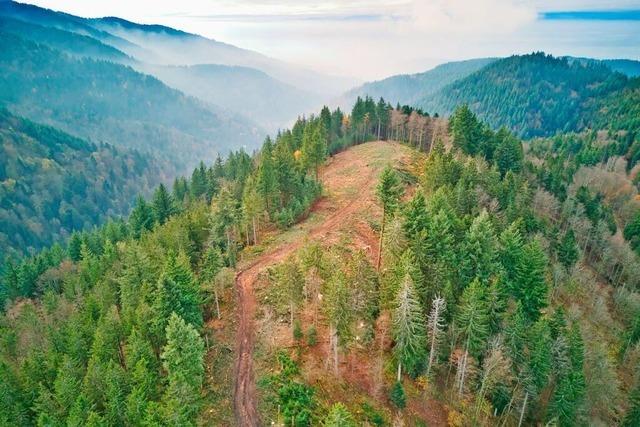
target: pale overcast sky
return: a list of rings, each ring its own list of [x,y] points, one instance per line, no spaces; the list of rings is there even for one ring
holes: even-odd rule
[[[498,56],[542,50],[558,55],[590,56],[599,58],[622,57],[640,59],[640,0],[581,1],[571,0],[344,0],[188,0],[173,1],[139,0],[21,0],[29,3],[86,17],[116,16],[137,22],[162,24],[199,34],[328,73],[353,76],[364,80],[384,77],[392,74],[422,71],[444,61],[489,56]]]

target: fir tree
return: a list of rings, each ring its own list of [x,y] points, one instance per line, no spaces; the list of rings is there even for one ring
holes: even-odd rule
[[[273,144],[268,136],[263,146],[260,157],[259,164],[257,170],[257,183],[256,181],[257,190],[264,202],[265,208],[270,215],[274,213],[277,207],[278,185],[276,172],[273,157]]]
[[[131,227],[132,233],[135,238],[139,238],[143,232],[152,229],[154,221],[154,214],[152,209],[146,202],[142,196],[138,196],[134,207],[129,218],[129,222]]]
[[[401,381],[395,381],[390,393],[390,399],[394,406],[399,409],[402,409],[406,407],[406,395]]]
[[[425,351],[426,347],[425,320],[419,300],[415,290],[413,281],[410,275],[406,274],[402,280],[402,284],[396,298],[395,308],[393,314],[393,336],[395,344],[394,349],[394,354],[399,364],[398,373],[399,375],[403,367],[410,375],[416,375],[419,369],[424,362],[426,354]]]
[[[450,127],[453,138],[453,145],[470,155],[475,155],[480,150],[481,138],[482,137],[481,126],[476,117],[471,111],[467,105],[463,105],[455,110],[450,121]]]
[[[464,290],[456,318],[456,326],[461,333],[464,340],[464,350],[476,357],[480,355],[485,347],[489,332],[489,320],[486,298],[486,290],[477,278]]]
[[[545,254],[537,240],[536,239],[524,246],[520,259],[516,266],[516,274],[513,292],[514,297],[522,304],[523,311],[529,319],[535,320],[539,317],[541,309],[547,306],[547,301],[548,286],[545,279],[545,270],[547,263],[547,259]]]
[[[328,427],[355,427],[356,423],[352,415],[342,403],[335,403],[331,408],[324,421],[323,426]]]
[[[334,372],[338,374],[338,347],[344,347],[350,340],[352,335],[351,330],[351,323],[353,319],[353,313],[351,309],[351,297],[347,283],[346,277],[342,271],[337,271],[328,283],[328,288],[324,300],[324,305],[330,325],[330,346],[332,353]]]
[[[383,171],[380,176],[379,182],[376,188],[376,193],[382,207],[382,216],[379,249],[376,266],[379,271],[380,268],[381,259],[382,253],[382,247],[385,225],[388,218],[391,217],[397,208],[404,190],[403,189],[396,172],[388,165]]]
[[[579,255],[578,248],[574,233],[572,229],[569,229],[563,236],[561,241],[557,249],[558,259],[566,268],[571,268],[575,264],[578,259]]]
[[[173,312],[170,318],[166,330],[166,344],[161,355],[168,382],[162,401],[164,417],[167,423],[171,425],[194,425],[200,408],[200,390],[202,386],[204,377],[204,343],[195,328]]]
[[[479,216],[475,218],[465,237],[464,248],[465,246],[465,256],[462,267],[464,281],[471,281],[476,278],[486,285],[488,285],[490,279],[495,273],[497,269],[497,240],[487,212],[483,211]]]
[[[175,208],[173,198],[167,190],[164,184],[160,184],[153,195],[152,206],[153,211],[155,220],[160,224],[164,224],[171,215],[175,212]]]

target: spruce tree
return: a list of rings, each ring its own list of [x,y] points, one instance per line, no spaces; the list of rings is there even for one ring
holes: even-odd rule
[[[474,155],[479,152],[482,138],[481,125],[474,114],[466,104],[457,108],[452,115],[450,121],[450,128],[453,139],[454,146],[462,150],[469,155]]]
[[[418,297],[411,276],[407,273],[402,280],[402,283],[396,298],[395,307],[393,314],[393,336],[395,344],[394,349],[394,354],[399,364],[398,373],[403,369],[410,374],[415,376],[425,360],[426,352],[426,334],[425,327],[426,323]]]
[[[80,233],[74,231],[71,235],[68,245],[67,250],[70,260],[78,262],[81,258],[81,247],[83,242]]]
[[[194,426],[196,422],[200,407],[200,391],[204,378],[204,358],[205,350],[203,341],[194,327],[173,312],[170,318],[166,330],[166,343],[161,356],[164,368],[167,373],[167,387],[161,402],[165,421],[170,425]]]
[[[469,282],[476,278],[481,281],[484,285],[488,285],[490,279],[496,272],[498,268],[497,261],[497,239],[488,214],[485,210],[478,216],[474,220],[466,234],[464,243],[465,255],[463,259],[462,268],[463,280]]]
[[[524,155],[523,151],[522,144],[514,135],[508,134],[504,138],[496,148],[494,156],[495,161],[502,176],[504,176],[509,170],[517,173],[521,171],[523,166]]]
[[[258,233],[259,219],[261,214],[264,210],[263,201],[258,192],[257,185],[252,175],[246,180],[243,192],[242,201],[242,211],[245,221],[245,226],[251,230],[251,239],[247,236],[247,245],[251,240],[254,244],[258,244]]]
[[[385,225],[388,218],[391,217],[398,207],[402,195],[404,190],[394,169],[387,165],[380,176],[379,182],[376,188],[376,194],[382,206],[382,214],[380,238],[379,250],[377,260],[376,267],[379,271],[381,261],[382,251],[382,247]]]
[[[489,334],[489,320],[486,296],[486,290],[479,280],[475,279],[464,291],[461,300],[456,318],[456,325],[462,336],[465,350],[475,357],[477,357],[484,351]]]
[[[129,223],[134,237],[138,239],[143,232],[152,229],[154,221],[154,214],[152,208],[146,202],[142,196],[138,196],[134,207],[129,217]]]
[[[558,247],[557,252],[558,259],[566,268],[570,268],[577,262],[579,255],[578,248],[574,233],[572,229],[569,229],[563,236]]]
[[[175,208],[173,198],[164,185],[165,184],[160,184],[156,190],[153,196],[152,203],[152,207],[154,215],[155,220],[160,224],[164,224],[171,215],[175,212]]]
[[[264,202],[265,208],[271,216],[277,208],[278,186],[277,177],[273,157],[273,144],[270,138],[267,137],[262,149],[257,170],[257,183],[256,181],[257,190]]]
[[[390,393],[390,399],[394,406],[399,409],[404,409],[406,406],[406,395],[401,381],[395,381]]]
[[[547,306],[547,299],[548,287],[545,277],[545,271],[547,263],[546,255],[536,239],[524,246],[519,260],[516,266],[516,276],[513,291],[513,295],[521,304],[524,312],[528,319],[534,321],[540,316],[540,310]]]
[[[356,427],[356,423],[352,415],[345,406],[341,403],[335,403],[331,408],[324,421],[323,426],[326,427]]]
[[[351,328],[351,324],[353,320],[353,313],[351,309],[351,295],[348,286],[346,277],[342,271],[337,271],[331,278],[327,284],[327,288],[324,297],[324,306],[330,325],[329,338],[333,361],[334,372],[338,374],[338,351],[339,347],[344,347],[350,340],[352,335]]]
[[[327,152],[327,145],[325,135],[326,131],[320,121],[309,123],[305,128],[301,150],[302,152],[302,161],[306,170],[313,170],[314,172],[316,181],[318,181],[318,173],[320,165],[324,162]]]

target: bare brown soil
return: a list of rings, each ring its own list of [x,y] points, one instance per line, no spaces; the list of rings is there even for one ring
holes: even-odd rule
[[[254,289],[261,273],[268,267],[282,261],[301,247],[307,239],[330,245],[347,235],[352,245],[366,251],[372,260],[377,252],[378,240],[377,234],[371,228],[367,219],[379,217],[379,209],[375,200],[375,188],[380,171],[387,163],[396,164],[407,161],[410,153],[406,147],[394,143],[377,141],[360,145],[338,154],[331,159],[321,172],[325,194],[313,207],[307,219],[275,239],[260,255],[244,262],[239,266],[236,282],[238,305],[238,313],[236,379],[234,394],[234,404],[237,423],[241,426],[260,426],[257,410],[255,378],[253,368],[254,324],[257,304]],[[355,362],[358,355],[352,355],[348,378],[366,390],[370,387],[371,369],[366,373],[359,369],[357,373],[352,368],[356,366],[369,367]]]

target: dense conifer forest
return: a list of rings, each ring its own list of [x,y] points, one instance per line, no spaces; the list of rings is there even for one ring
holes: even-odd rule
[[[207,419],[202,411],[217,395],[207,355],[221,353],[209,322],[224,319],[233,300],[234,268],[256,248],[267,247],[273,235],[303,220],[322,191],[322,168],[328,156],[337,156],[350,146],[380,138],[401,141],[415,151],[410,164],[401,168],[385,166],[374,192],[383,213],[376,226],[381,244],[371,258],[347,242],[309,242],[268,271],[263,305],[291,329],[294,353],[282,346],[257,357],[277,369],[269,374],[257,373],[264,418],[297,425],[368,423],[386,425],[417,398],[447,402],[449,422],[455,425],[510,423],[574,425],[593,422],[634,424],[638,331],[640,268],[637,252],[640,211],[636,186],[626,173],[635,167],[635,142],[628,135],[603,132],[570,134],[523,143],[507,129],[492,130],[465,107],[458,108],[449,120],[368,98],[358,100],[349,114],[326,109],[269,139],[255,156],[240,151],[195,169],[190,177],[176,179],[172,188],[159,185],[150,199],[139,197],[129,217],[86,232],[74,233],[65,245],[56,245],[20,262],[5,264],[2,282],[5,313],[2,319],[2,422],[85,425],[192,424]],[[328,342],[327,371],[338,381],[344,381],[343,358],[368,348],[380,371],[377,399],[343,404],[305,381],[305,356],[321,343]],[[377,342],[390,339],[388,352]],[[307,311],[317,313],[310,324]]]
[[[235,112],[268,108],[271,96],[305,108],[316,97],[245,64],[170,65],[158,60],[182,47],[184,57],[206,58],[223,53],[272,69],[283,66],[251,52],[166,27],[141,25],[114,18],[92,20],[12,3],[0,7],[0,426],[194,426],[198,425],[359,426],[640,426],[640,119],[637,62],[549,56],[542,53],[446,64],[426,73],[390,78],[351,90],[340,99],[354,100],[347,109],[324,107],[311,114],[302,110],[289,127],[267,135]],[[144,72],[152,69],[189,93],[206,82],[212,98],[224,99],[241,87],[231,112],[189,96]],[[291,104],[260,115],[269,124],[282,120]],[[249,104],[252,91],[266,94],[259,103]],[[226,93],[221,75],[234,82]]]
[[[0,212],[0,252],[6,254],[24,254],[66,239],[72,231],[90,228],[107,220],[128,213],[137,194],[150,192],[162,172],[158,163],[136,151],[121,149],[105,144],[92,144],[69,135],[54,128],[39,125],[12,115],[5,110],[0,110]]]

